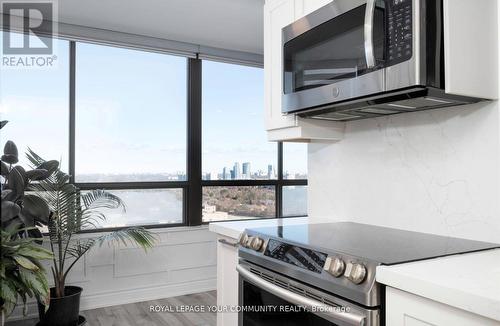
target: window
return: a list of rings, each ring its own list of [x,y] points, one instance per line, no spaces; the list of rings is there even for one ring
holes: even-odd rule
[[[283,203],[282,216],[303,216],[307,215],[307,186],[284,186],[283,189]]]
[[[58,68],[47,70],[3,70],[0,77],[1,119],[11,121],[2,131],[2,142],[12,138],[19,147],[21,162],[27,166],[24,154],[28,146],[46,159],[61,159],[63,170],[71,175],[71,181],[84,192],[93,189],[105,189],[123,199],[127,211],[107,211],[107,219],[99,225],[104,230],[135,225],[154,227],[181,225],[198,225],[205,222],[225,220],[301,216],[307,214],[307,145],[268,142],[264,124],[263,69],[126,48],[58,40]]]
[[[124,202],[126,206],[125,211],[115,210],[116,209],[103,211],[107,217],[106,221],[101,222],[100,226],[104,228],[109,227],[122,227],[142,225],[179,224],[183,222],[183,193],[182,189],[139,189],[137,190],[132,189],[128,190],[110,190],[110,192],[120,197]]]
[[[182,182],[186,181],[187,125],[187,58],[162,54],[83,43],[77,43],[75,54],[75,168],[75,181],[81,189],[105,188],[121,197],[127,208],[126,212],[108,211],[106,220],[99,225],[104,228],[137,225],[181,224],[184,220],[183,197],[185,186]]]
[[[284,216],[302,216],[307,214],[306,180],[307,176],[307,144],[279,144],[268,141],[264,126],[263,69],[209,61],[203,61],[202,82],[202,107],[203,175],[202,222],[258,218],[270,218]],[[280,156],[284,162],[279,166]]]
[[[283,179],[307,179],[307,144],[301,143],[283,143]]]
[[[55,41],[54,45],[58,54],[57,66],[50,68],[2,68],[0,75],[0,120],[9,120],[9,124],[3,128],[1,133],[2,147],[7,140],[13,140],[18,147],[19,157],[19,164],[27,168],[29,167],[28,161],[25,155],[28,147],[44,158],[59,160],[63,171],[68,172],[69,154],[68,156],[69,140],[68,116],[69,94],[69,41]]]
[[[203,180],[210,180],[272,179],[276,179],[277,151],[276,143],[268,142],[263,119],[264,110],[263,87],[263,69],[238,65],[207,61],[203,61],[202,87],[203,131]]]
[[[186,180],[186,76],[186,59],[168,55],[82,43],[77,43],[76,50],[76,152],[75,162],[76,182],[132,182]]]

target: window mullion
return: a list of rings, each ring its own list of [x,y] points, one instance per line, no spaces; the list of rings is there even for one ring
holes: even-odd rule
[[[278,142],[277,144],[278,148],[278,161],[277,163],[278,167],[277,174],[278,181],[282,181],[283,179],[283,144],[282,142]]]
[[[283,192],[283,143],[278,141],[277,146],[278,157],[277,164],[277,176],[278,180],[276,188],[276,217],[282,217],[283,208],[282,203],[283,205],[283,200],[282,196]]]
[[[73,183],[75,182],[75,139],[76,117],[75,105],[76,101],[76,45],[74,41],[69,42],[69,163],[69,168],[70,182]]]
[[[202,151],[202,83],[202,60],[189,58],[188,61],[188,143],[188,157],[187,164],[189,189],[188,187],[187,206],[186,223],[190,226],[202,225],[202,183],[201,185],[202,173],[201,159]]]

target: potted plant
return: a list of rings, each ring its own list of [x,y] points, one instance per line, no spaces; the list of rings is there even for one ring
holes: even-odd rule
[[[27,314],[27,297],[34,297],[48,307],[49,303],[49,289],[44,268],[39,261],[52,258],[52,253],[41,246],[42,235],[39,229],[34,226],[48,222],[49,210],[47,204],[40,198],[33,194],[26,192],[33,181],[39,181],[48,177],[57,162],[53,161],[47,162],[38,169],[27,171],[20,165],[15,165],[19,162],[17,145],[10,140],[6,142],[1,160],[1,245],[0,278],[1,283],[0,294],[1,321],[3,326],[6,319],[12,312],[20,297],[24,305],[23,313]],[[9,122],[1,120],[0,125],[0,130]]]
[[[99,222],[107,219],[101,209],[126,209],[120,198],[103,190],[93,190],[82,193],[79,189],[69,182],[70,176],[58,169],[46,179],[40,181],[32,187],[36,194],[45,200],[49,207],[50,212],[47,223],[50,248],[53,254],[53,258],[51,270],[55,286],[50,289],[50,307],[46,310],[43,302],[39,302],[40,325],[60,326],[79,325],[79,315],[80,295],[83,289],[79,287],[66,285],[67,276],[78,261],[95,245],[101,245],[105,242],[133,243],[145,249],[150,248],[154,245],[155,237],[151,232],[141,227],[130,227],[91,238],[82,239],[74,235],[80,231],[96,228]],[[28,158],[33,166],[43,166],[47,162],[29,149]]]
[[[8,230],[1,229],[1,260],[0,264],[1,298],[1,324],[4,325],[5,320],[13,310],[17,303],[19,298],[23,301],[24,307],[23,312],[26,316],[27,310],[27,297],[35,297],[38,302],[43,302],[45,306],[49,307],[49,288],[45,271],[40,262],[40,260],[52,258],[52,253],[35,243],[35,238],[28,237],[22,238],[17,233],[29,230],[16,229]]]

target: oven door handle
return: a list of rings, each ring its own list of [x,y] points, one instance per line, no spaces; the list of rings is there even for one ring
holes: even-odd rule
[[[269,282],[259,277],[240,265],[237,265],[236,268],[241,277],[262,289],[295,305],[305,307],[306,309],[313,310],[315,314],[337,322],[341,322],[344,324],[360,326],[364,326],[366,318],[365,316],[353,313],[339,311],[333,307],[318,301],[287,290]]]
[[[364,41],[365,53],[367,68],[371,68],[375,67],[376,61],[374,51],[373,35],[374,25],[374,16],[375,12],[376,0],[367,0],[365,15],[364,34]]]

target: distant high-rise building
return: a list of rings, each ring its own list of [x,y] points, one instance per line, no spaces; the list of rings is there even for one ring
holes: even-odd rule
[[[235,161],[233,169],[234,175],[234,179],[241,179],[241,172],[240,165],[237,161],[236,163]]]
[[[207,172],[205,176],[205,180],[218,180],[218,173],[216,172]]]
[[[242,172],[244,177],[247,178],[251,178],[251,167],[250,162],[244,162],[242,165]]]
[[[222,178],[220,179],[224,180],[228,180],[231,179],[231,171],[226,167],[224,167],[222,173]]]
[[[274,178],[274,170],[273,165],[269,164],[271,165],[268,165],[268,171],[267,175],[269,179]]]

